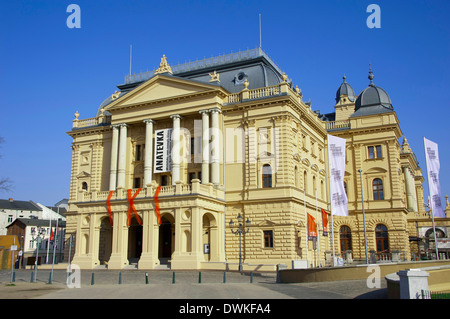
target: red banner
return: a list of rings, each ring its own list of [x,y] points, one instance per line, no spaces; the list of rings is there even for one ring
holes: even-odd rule
[[[160,226],[161,223],[161,217],[159,204],[159,200],[158,198],[161,187],[162,186],[158,186],[155,193],[154,199],[155,205],[155,209],[157,217],[157,221]]]
[[[322,211],[323,228],[323,235],[326,236],[327,236],[328,232],[327,233],[328,220],[328,216],[327,212],[323,209],[321,209]]]
[[[142,226],[142,222],[140,218],[134,205],[134,200],[137,196],[141,190],[141,188],[139,188],[132,197],[131,194],[132,189],[128,189],[128,199],[129,205],[128,212],[127,225],[130,226],[131,222],[131,218],[132,212],[133,212],[140,226],[141,224]]]
[[[311,240],[312,240],[313,237],[317,237],[317,225],[316,225],[314,217],[312,217],[309,213],[308,216],[308,239]]]
[[[107,199],[107,207],[110,221],[111,227],[113,226],[112,211],[110,202],[112,195],[114,192],[114,190],[111,190],[109,193],[109,195]]]

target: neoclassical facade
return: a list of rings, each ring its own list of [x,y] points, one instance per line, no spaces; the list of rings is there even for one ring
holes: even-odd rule
[[[350,250],[354,260],[365,258],[361,200],[364,195],[369,250],[382,254],[400,250],[406,259],[411,258],[411,251],[420,250],[409,241],[414,228],[409,226],[409,219],[426,213],[423,203],[422,174],[414,155],[400,129],[398,120],[389,97],[384,90],[374,85],[372,72],[369,87],[357,96],[345,78],[336,95],[335,112],[326,114],[311,110],[311,104],[302,101],[302,92],[260,48],[171,67],[164,55],[158,70],[127,76],[118,89],[99,106],[95,117],[81,120],[77,111],[70,134],[73,139],[69,211],[67,215],[66,236],[74,235],[76,244],[72,262],[86,269],[101,267],[120,269],[131,266],[141,269],[153,269],[164,266],[174,269],[237,269],[241,259],[244,269],[274,270],[277,264],[298,261],[297,265],[324,266],[330,263],[330,253],[334,247],[337,256]],[[329,224],[327,237],[321,231],[322,223],[321,208],[329,212],[327,172],[327,133],[347,139],[347,158],[345,178],[350,213],[348,217],[334,217],[334,239]],[[307,213],[317,219],[319,231],[317,245],[307,240]],[[238,224],[238,216],[251,223],[240,237],[234,233]]]

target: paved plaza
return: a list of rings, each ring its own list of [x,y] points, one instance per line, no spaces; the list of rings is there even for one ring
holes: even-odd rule
[[[250,299],[255,300],[272,299],[387,299],[387,293],[385,280],[381,280],[381,288],[368,288],[365,280],[355,280],[309,283],[297,283],[289,284],[277,283],[276,273],[246,273],[215,271],[176,271],[164,270],[152,271],[130,270],[117,271],[107,270],[80,270],[80,288],[69,288],[66,284],[67,274],[65,270],[54,270],[53,281],[49,285],[50,269],[37,270],[37,282],[30,282],[34,277],[34,271],[29,270],[15,270],[15,282],[11,286],[11,271],[0,271],[0,299],[145,299]]]

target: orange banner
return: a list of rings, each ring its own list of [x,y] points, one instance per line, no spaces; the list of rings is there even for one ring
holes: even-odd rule
[[[317,237],[317,228],[314,217],[312,217],[309,213],[308,215],[308,239],[311,240],[312,240],[313,237]]]
[[[128,189],[128,199],[129,205],[128,212],[127,225],[130,226],[131,222],[131,218],[132,212],[133,212],[140,226],[141,224],[142,226],[142,222],[140,218],[134,205],[134,200],[137,196],[141,190],[141,188],[139,188],[132,197],[131,194],[132,189]]]
[[[323,235],[326,236],[327,236],[328,232],[327,233],[328,220],[328,216],[327,212],[323,209],[321,209],[322,211],[323,228]]]
[[[159,204],[159,200],[158,198],[161,187],[162,186],[158,186],[155,193],[154,199],[155,205],[155,209],[157,217],[158,224],[160,225],[161,223],[161,217]]]
[[[110,222],[112,228],[113,224],[112,211],[110,202],[112,195],[114,192],[114,190],[111,190],[109,193],[109,195],[107,199],[107,206]]]

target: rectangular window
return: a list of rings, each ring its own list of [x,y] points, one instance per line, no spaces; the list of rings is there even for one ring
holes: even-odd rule
[[[271,230],[267,230],[269,231],[263,231],[264,237],[264,248],[273,248],[273,231]]]
[[[11,223],[13,220],[13,215],[8,215],[8,223]]]
[[[142,145],[136,145],[135,160],[136,161],[140,161],[141,159],[141,151]]]
[[[168,186],[168,176],[166,175],[161,175],[161,186]]]
[[[196,178],[196,174],[195,172],[191,172],[190,174],[189,172],[188,183],[191,184],[192,182],[192,180]]]
[[[134,178],[134,188],[140,188],[141,186],[141,178]]]
[[[369,159],[373,159],[378,158],[378,159],[382,158],[382,152],[381,145],[376,145],[378,146],[369,146],[368,149],[368,157]]]
[[[382,156],[381,145],[377,145],[379,146],[376,146],[376,154],[377,158],[382,158]]]

